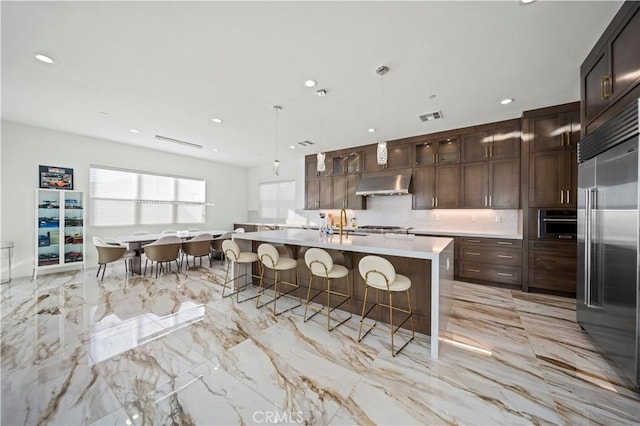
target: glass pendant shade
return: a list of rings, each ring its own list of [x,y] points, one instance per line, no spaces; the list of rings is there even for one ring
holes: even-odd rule
[[[275,160],[273,164],[273,172],[275,176],[279,176],[279,170],[280,164],[279,160]]]
[[[325,153],[318,153],[317,156],[317,172],[323,172],[326,170],[325,159]]]
[[[377,146],[377,157],[376,155],[378,165],[386,165],[387,161],[387,146],[386,142],[379,142]]]

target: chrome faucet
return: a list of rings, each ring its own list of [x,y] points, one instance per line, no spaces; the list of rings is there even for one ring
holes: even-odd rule
[[[343,234],[343,226],[347,225],[347,215],[345,207],[344,209],[343,207],[340,211],[339,233],[340,236],[344,235]]]

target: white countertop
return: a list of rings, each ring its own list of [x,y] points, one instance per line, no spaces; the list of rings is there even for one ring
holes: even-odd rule
[[[488,238],[515,239],[523,239],[522,234],[509,234],[489,233],[469,231],[462,232],[458,231],[445,231],[433,230],[422,228],[410,228],[408,231],[409,234],[423,235],[450,236],[473,237]],[[319,229],[319,225],[308,225],[286,224],[266,223],[244,222],[236,222],[239,224],[285,228],[315,229]],[[350,232],[357,232],[361,229],[357,227],[345,226],[343,229]],[[336,225],[333,230],[337,230]]]
[[[322,237],[317,230],[292,229],[282,230],[253,232],[233,234],[234,239],[250,240],[257,241],[332,249],[365,253],[387,255],[423,259],[436,260],[441,252],[454,240],[450,238],[432,237],[417,238],[411,235],[395,236],[373,234],[364,236],[354,235],[339,235],[335,234]]]
[[[490,238],[513,239],[523,239],[522,234],[498,234],[492,233],[470,232],[461,232],[439,231],[429,230],[427,229],[413,228],[408,231],[417,235],[432,235],[455,236],[469,237]]]

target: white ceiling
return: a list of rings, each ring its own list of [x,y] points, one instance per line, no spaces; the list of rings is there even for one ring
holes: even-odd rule
[[[19,2],[2,2],[2,118],[9,120],[245,166],[270,163],[275,158],[275,115],[271,105],[282,105],[279,115],[278,157],[282,162],[319,151],[375,143],[381,137],[387,140],[518,117],[521,111],[579,100],[579,66],[621,5],[620,1],[540,1],[526,6],[515,0],[498,2]],[[204,145],[202,150],[155,140],[156,134]],[[417,115],[441,109],[443,120],[422,123]],[[381,103],[381,79],[374,70],[384,63],[391,70],[384,78],[384,103]],[[57,61],[49,66],[34,59],[36,53],[45,53]],[[304,80],[312,78],[320,83],[313,90],[303,86]],[[366,132],[369,127],[381,128],[381,104],[384,108],[382,130],[373,134]],[[306,139],[318,144],[304,149],[296,144]],[[517,101],[502,107],[498,101],[509,96]],[[327,89],[328,97],[314,96],[317,88]],[[210,122],[212,116],[224,119],[223,125]],[[141,130],[137,135],[129,132],[132,127]]]

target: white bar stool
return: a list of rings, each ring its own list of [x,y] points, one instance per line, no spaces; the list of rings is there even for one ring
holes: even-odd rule
[[[377,256],[369,256],[362,257],[359,263],[359,270],[360,274],[365,280],[366,284],[362,312],[362,316],[360,321],[359,342],[372,330],[376,327],[379,315],[380,306],[389,307],[390,332],[392,356],[399,354],[415,337],[409,291],[411,287],[411,282],[409,278],[403,275],[396,274],[395,269],[391,263],[387,259]],[[411,338],[397,351],[395,351],[394,342],[394,336],[399,329],[404,325],[407,320],[410,320],[411,326]],[[393,306],[392,297],[391,293],[405,291],[407,296],[407,303],[408,309],[404,309]],[[364,320],[374,307],[378,307],[375,320],[372,325],[363,336],[362,331]],[[376,289],[376,301],[365,314],[369,286]],[[394,329],[393,315],[393,311],[400,311],[409,315]],[[379,302],[379,290],[386,291],[389,299],[389,304],[384,304]]]
[[[294,258],[281,257],[276,247],[270,244],[264,243],[258,247],[258,257],[263,266],[261,269],[260,282],[260,288],[258,293],[256,306],[259,308],[273,302],[273,312],[276,316],[295,308],[301,306],[300,287],[298,283],[297,270],[297,262]],[[274,294],[271,300],[260,305],[260,299],[264,295],[264,274],[266,268],[274,271],[274,283],[269,287],[274,287]],[[288,295],[297,288],[299,304],[277,313],[276,304],[278,299],[283,296]],[[288,271],[295,270],[296,278],[295,283],[279,280],[281,271]],[[293,288],[285,292],[278,292],[279,283]]]
[[[345,266],[334,264],[332,258],[329,253],[324,250],[317,248],[309,248],[305,254],[305,262],[310,272],[304,319],[305,322],[312,318],[318,313],[325,311],[325,304],[319,309],[311,308],[316,310],[309,318],[307,312],[310,304],[315,298],[324,293],[326,294],[326,301],[327,329],[330,331],[352,318],[351,287],[349,277],[351,271]],[[339,307],[348,300],[349,304],[349,316],[331,328],[331,312]],[[331,280],[343,278],[347,277],[347,293],[336,291],[331,289]],[[311,298],[312,282],[314,276],[324,279],[325,288],[321,290],[317,291],[315,295]],[[331,295],[341,297],[344,299],[335,306],[331,308]]]
[[[239,246],[235,241],[227,239],[222,241],[222,252],[227,263],[225,278],[225,281],[223,285],[223,298],[236,295],[236,301],[239,303],[252,299],[258,296],[258,295],[241,300],[239,300],[239,293],[253,283],[253,281],[247,283],[246,280],[242,286],[238,285],[232,293],[225,294],[228,289],[228,284],[238,280],[243,277],[249,276],[258,279],[261,277],[246,272],[241,275],[229,278],[231,263],[235,263],[237,267],[241,265],[245,267],[252,268],[252,264],[258,261],[258,254],[251,252],[241,252]]]

